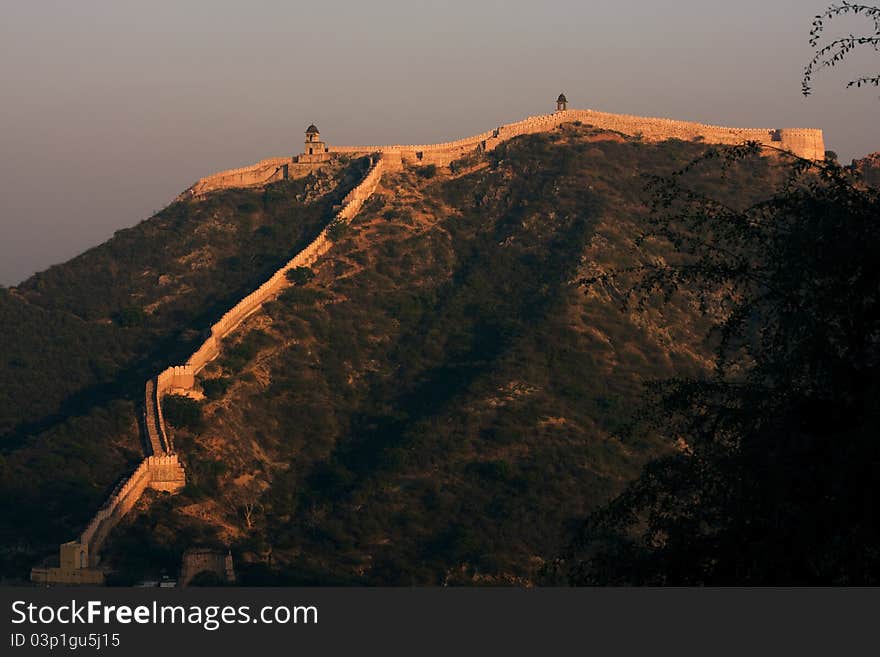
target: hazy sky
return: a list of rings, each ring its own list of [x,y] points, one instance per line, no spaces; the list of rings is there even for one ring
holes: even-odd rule
[[[878,70],[880,62],[864,55],[842,69],[821,75],[809,101],[800,96],[800,74],[811,53],[807,40],[812,16],[828,4],[825,0],[534,1],[314,0],[307,2],[263,0],[139,0],[0,0],[0,284],[15,284],[33,272],[69,258],[152,214],[202,175],[269,157],[300,152],[304,128],[315,121],[329,144],[422,143],[458,138],[551,109],[557,93],[564,90],[572,107],[747,127],[822,127],[828,144],[846,160],[880,149],[880,102],[875,91],[844,91],[846,77]]]

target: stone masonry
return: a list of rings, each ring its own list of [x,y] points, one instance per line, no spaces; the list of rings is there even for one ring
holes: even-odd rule
[[[220,172],[199,180],[184,194],[194,196],[225,188],[259,185],[275,180],[305,176],[333,155],[352,155],[381,154],[388,168],[398,167],[403,164],[444,166],[472,152],[493,150],[499,143],[517,136],[549,131],[565,123],[579,122],[601,129],[615,131],[632,136],[640,135],[645,142],[658,142],[670,139],[732,145],[754,140],[768,148],[789,151],[797,156],[808,159],[823,159],[825,152],[823,132],[818,129],[788,128],[733,128],[661,118],[650,118],[585,110],[567,109],[568,101],[563,93],[556,101],[557,110],[550,114],[535,116],[466,138],[445,143],[413,145],[327,146],[314,126],[314,133],[306,136],[305,151],[302,155],[264,160],[252,166]]]

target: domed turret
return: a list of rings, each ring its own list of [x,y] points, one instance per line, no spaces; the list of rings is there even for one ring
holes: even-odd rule
[[[305,147],[302,155],[298,156],[298,161],[304,163],[311,163],[324,162],[329,159],[329,150],[326,145],[322,140],[317,126],[313,123],[308,126],[305,133]]]
[[[557,111],[566,111],[568,102],[566,96],[561,92],[556,101],[557,105]]]

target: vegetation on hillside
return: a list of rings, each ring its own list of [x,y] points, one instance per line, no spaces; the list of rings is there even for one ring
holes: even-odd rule
[[[145,380],[169,364],[180,361],[201,341],[203,330],[314,237],[332,215],[332,208],[364,174],[365,161],[356,161],[318,176],[269,185],[262,189],[224,191],[199,200],[177,201],[153,217],[65,264],[55,266],[12,289],[0,289],[0,391],[0,546],[0,575],[23,577],[32,563],[80,531],[112,485],[142,454],[135,420]]]
[[[201,378],[210,398],[204,407],[205,426],[198,432],[175,428],[175,441],[187,461],[192,486],[172,506],[162,505],[132,519],[110,556],[126,573],[139,569],[123,547],[147,539],[146,550],[174,555],[178,531],[200,531],[209,542],[232,545],[243,583],[493,584],[535,581],[545,558],[562,551],[576,522],[635,476],[646,459],[664,450],[655,435],[630,432],[643,382],[676,374],[699,376],[710,361],[704,342],[707,326],[686,294],[636,313],[622,310],[613,294],[584,299],[575,282],[588,271],[630,263],[630,245],[645,218],[643,173],[666,173],[706,150],[703,145],[672,141],[654,146],[582,126],[567,126],[552,133],[520,138],[429,177],[416,170],[390,177],[317,269],[315,278],[293,287],[243,327]],[[741,166],[720,184],[717,175],[694,175],[695,186],[724,194],[733,204],[758,198],[775,174],[772,165],[760,159]]]
[[[782,198],[771,195],[790,173],[783,162],[746,153],[732,160],[704,157],[709,146],[672,140],[654,145],[573,123],[546,134],[524,136],[442,168],[389,174],[350,227],[337,233],[331,257],[289,275],[294,285],[242,325],[198,379],[205,401],[165,397],[165,417],[187,468],[187,488],[175,497],[151,493],[112,535],[103,556],[117,568],[116,584],[177,570],[183,550],[194,545],[232,548],[242,584],[534,584],[554,573],[575,582],[624,582],[693,581],[718,582],[749,563],[755,582],[765,575],[753,561],[727,562],[710,548],[739,531],[760,546],[768,525],[742,527],[734,512],[763,494],[764,521],[776,510],[802,517],[810,506],[780,504],[803,463],[821,453],[836,464],[829,485],[864,457],[873,415],[852,415],[866,439],[841,453],[825,449],[840,437],[838,400],[869,409],[873,387],[848,378],[860,355],[831,349],[825,361],[808,360],[824,338],[868,324],[835,325],[871,280],[869,262],[843,256],[874,239],[861,187],[830,161],[820,177],[801,176]],[[11,417],[2,460],[3,573],[23,578],[35,559],[76,533],[116,479],[141,456],[134,421],[143,379],[198,339],[203,328],[295,249],[266,236],[300,244],[315,232],[344,188],[328,179],[217,194],[174,211],[193,214],[191,232],[144,225],[144,254],[115,257],[112,243],[91,254],[113,301],[89,300],[73,315],[90,290],[85,263],[70,264],[70,297],[65,297],[63,271],[3,293],[8,315],[32,323],[31,334],[18,337],[17,358],[34,358],[42,320],[69,324],[56,348],[73,360],[87,358],[98,341],[130,340],[108,368],[106,398],[95,403],[89,381],[55,382],[56,409]],[[823,288],[825,279],[791,275],[790,263],[802,257],[807,271],[829,262],[828,281],[858,281],[854,288]],[[673,194],[667,186],[652,214],[645,182],[684,167]],[[832,242],[847,220],[836,203],[863,217],[859,230]],[[547,567],[577,532],[581,537],[564,570]],[[770,278],[785,300],[735,285]],[[811,361],[832,374],[818,393],[808,387]],[[81,392],[92,404],[73,414],[57,404]],[[822,436],[800,421],[805,409],[820,409]],[[176,277],[160,286],[138,278],[149,267]],[[640,286],[664,293],[627,305],[627,292]],[[655,389],[654,406],[641,404],[646,382],[673,381]],[[770,331],[754,332],[772,309],[780,312]],[[758,350],[787,344],[797,330],[796,350]],[[37,510],[51,494],[51,522]],[[778,478],[776,455],[791,455]],[[783,420],[793,423],[797,435],[778,431]],[[285,196],[270,215],[264,201]],[[33,421],[46,423],[38,432],[21,430]],[[581,280],[603,281],[583,294]],[[776,451],[763,453],[769,431]],[[164,252],[169,263],[149,264]],[[813,311],[823,322],[803,321]],[[10,388],[26,390],[27,377]]]
[[[695,192],[677,176],[656,181],[656,202],[646,237],[668,243],[686,258],[684,264],[657,263],[625,273],[635,279],[627,288],[638,301],[684,288],[723,310],[714,328],[721,335],[712,379],[670,379],[655,386],[652,406],[642,430],[659,431],[676,450],[655,461],[621,495],[589,518],[563,565],[570,582],[609,584],[737,585],[876,584],[880,579],[880,528],[877,523],[880,416],[880,273],[875,256],[880,246],[880,190],[865,185],[857,172],[834,163],[797,161],[790,176],[771,199],[742,209],[733,209],[713,196]],[[756,145],[723,151],[721,161],[730,163],[754,156]],[[593,285],[618,279],[618,272],[589,282]]]

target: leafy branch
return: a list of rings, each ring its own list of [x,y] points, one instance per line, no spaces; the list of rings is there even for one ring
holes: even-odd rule
[[[805,97],[812,94],[813,77],[818,70],[834,67],[841,63],[856,49],[868,47],[880,53],[880,7],[846,2],[831,5],[823,14],[817,15],[813,21],[809,39],[810,45],[816,52],[805,68],[802,84],[802,92]],[[857,36],[853,34],[834,39],[824,45],[820,46],[827,24],[836,18],[848,15],[866,17],[872,21],[874,33]],[[857,77],[849,81],[846,87],[856,87],[869,86],[880,87],[880,74]]]

